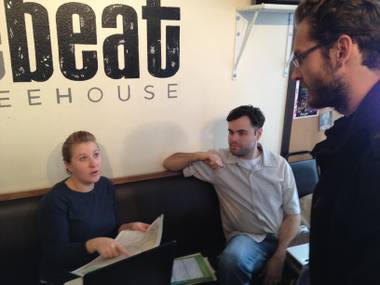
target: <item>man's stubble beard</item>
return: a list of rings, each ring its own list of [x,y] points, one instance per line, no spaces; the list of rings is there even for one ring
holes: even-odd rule
[[[347,100],[347,96],[348,88],[346,84],[341,77],[337,76],[337,72],[331,66],[327,61],[325,64],[328,69],[328,71],[325,77],[331,77],[326,80],[319,78],[315,79],[312,83],[309,89],[312,94],[311,96],[308,96],[308,103],[310,107],[317,108],[331,107],[335,108],[339,112],[346,109],[348,104]]]
[[[230,151],[234,156],[235,156],[239,158],[250,158],[250,155],[251,157],[253,153],[255,148],[257,147],[257,142],[254,147],[250,148],[246,147],[247,148],[240,148],[240,150],[236,152],[232,152],[230,148]]]

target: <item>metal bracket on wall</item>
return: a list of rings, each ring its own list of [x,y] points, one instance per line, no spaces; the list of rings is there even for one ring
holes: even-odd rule
[[[237,10],[235,19],[236,23],[235,43],[234,58],[234,62],[232,78],[233,80],[237,78],[238,74],[237,70],[243,53],[258,16],[260,12],[271,13],[288,13],[288,33],[286,47],[284,70],[284,76],[288,76],[288,64],[291,52],[292,45],[293,31],[293,15],[297,5],[264,4],[260,4],[258,5],[253,5],[246,8]]]
[[[3,53],[0,48],[0,78],[1,80],[4,76],[5,72],[4,63],[3,57]],[[1,36],[0,38],[0,47],[1,45]]]

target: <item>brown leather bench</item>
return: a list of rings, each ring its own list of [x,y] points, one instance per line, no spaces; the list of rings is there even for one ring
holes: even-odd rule
[[[177,256],[199,252],[214,259],[223,248],[225,242],[220,219],[218,199],[211,185],[193,178],[185,178],[181,175],[159,178],[121,184],[117,185],[117,192],[118,212],[121,222],[126,222],[139,220],[150,223],[160,214],[164,214],[164,224],[163,241],[177,240]],[[30,285],[37,284],[40,253],[38,222],[38,206],[41,196],[37,197],[0,201],[0,284],[11,284]]]

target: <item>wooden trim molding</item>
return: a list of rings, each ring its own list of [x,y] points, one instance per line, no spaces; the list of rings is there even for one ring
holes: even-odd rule
[[[181,172],[162,171],[163,172],[158,172],[147,174],[131,176],[116,178],[111,179],[114,185],[117,185],[129,183],[143,181],[156,179],[168,177],[178,176],[181,175]]]
[[[294,107],[295,101],[296,81],[292,80],[289,75],[288,84],[287,95],[285,108],[284,121],[282,138],[281,147],[281,155],[285,157],[286,156],[287,156],[289,152],[290,144],[291,133],[293,121]],[[288,72],[290,72],[291,75],[292,69]]]
[[[110,180],[116,185],[142,181],[146,180],[150,180],[168,177],[178,176],[182,174],[180,172],[161,171],[163,172],[158,172],[140,175],[130,176],[114,178]],[[8,193],[0,194],[0,201],[4,201],[36,197],[41,196],[47,193],[51,188],[44,188],[42,189],[38,189],[26,191],[17,192],[13,193]]]
[[[296,81],[291,79],[294,68],[292,63],[290,65],[288,79],[287,95],[286,99],[284,119],[283,130],[281,144],[281,155],[285,157],[289,153],[291,133],[293,121],[294,105],[295,101]],[[292,42],[292,48],[294,44],[294,36]],[[295,32],[296,28],[294,25],[293,29]]]
[[[13,193],[8,193],[0,194],[0,202],[3,201],[14,200],[18,199],[36,197],[41,196],[48,192],[50,188],[44,188],[42,189],[38,189],[34,190],[17,192]]]

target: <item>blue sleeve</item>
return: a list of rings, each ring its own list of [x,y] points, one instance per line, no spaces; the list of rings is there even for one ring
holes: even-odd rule
[[[120,227],[121,223],[120,218],[118,214],[118,211],[116,197],[116,188],[114,184],[109,180],[107,178],[107,180],[109,184],[109,189],[112,193],[112,197],[114,206],[114,214],[116,221],[116,227],[114,232],[112,236],[115,237],[117,236],[118,232],[118,228]]]
[[[81,242],[70,242],[69,234],[68,205],[69,201],[63,196],[58,193],[52,192],[46,195],[41,202],[40,209],[40,229],[43,253],[47,261],[56,265],[65,270],[71,270],[84,264],[97,255],[94,254],[89,254],[86,249],[85,245],[85,241]]]

